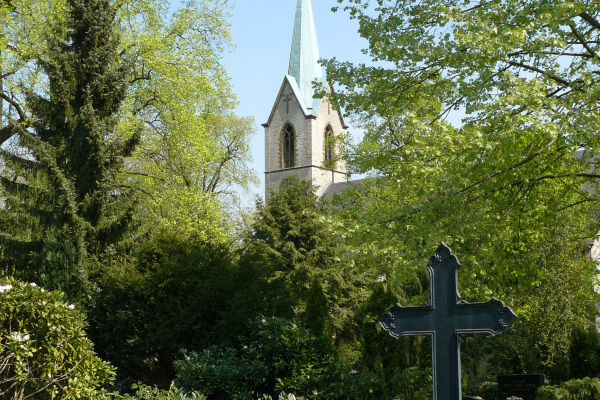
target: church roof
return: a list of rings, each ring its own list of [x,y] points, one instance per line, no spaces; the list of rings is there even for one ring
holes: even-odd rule
[[[324,79],[321,66],[318,62],[319,58],[319,54],[317,38],[312,9],[311,0],[298,0],[297,5],[291,49],[288,74],[295,79],[300,95],[299,99],[305,109],[318,109],[321,99],[313,99],[313,93],[312,82],[318,80],[324,83]]]
[[[356,180],[344,181],[336,182],[329,184],[323,193],[321,197],[331,200],[340,195],[350,188],[359,188],[364,185],[366,181],[363,179],[358,179]]]

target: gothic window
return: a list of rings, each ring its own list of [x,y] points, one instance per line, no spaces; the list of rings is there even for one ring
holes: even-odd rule
[[[326,129],[325,130],[325,160],[326,164],[327,162],[331,163],[333,160],[334,153],[333,132],[331,125],[327,125]]]
[[[289,123],[284,126],[282,134],[283,156],[283,168],[290,168],[295,166],[295,135],[293,127]]]

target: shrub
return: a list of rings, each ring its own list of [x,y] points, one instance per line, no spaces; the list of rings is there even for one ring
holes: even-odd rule
[[[227,277],[232,255],[226,248],[214,245],[185,241],[169,236],[167,232],[160,232],[139,247],[135,259],[118,263],[106,270],[98,285],[89,313],[90,323],[90,336],[97,345],[98,353],[118,368],[118,386],[125,388],[136,382],[140,382],[166,390],[175,376],[173,364],[181,349],[198,350],[210,347],[215,337],[213,331],[225,308],[231,292],[231,282]]]
[[[275,397],[280,393],[292,392],[307,398],[330,399],[346,398],[339,383],[341,375],[339,366],[329,346],[324,346],[322,338],[314,334],[295,320],[262,317],[251,321],[249,328],[249,336],[241,341],[238,348],[211,347],[200,353],[186,353],[184,359],[175,363],[177,385],[187,390],[198,390],[213,399],[224,400],[247,400],[265,395]]]
[[[0,398],[13,399],[60,399],[69,398],[98,400],[108,396],[101,388],[112,381],[114,377],[114,370],[109,364],[99,359],[93,351],[92,343],[85,335],[84,328],[86,324],[83,314],[64,301],[64,295],[60,292],[50,292],[31,284],[19,282],[12,279],[0,279]]]
[[[235,349],[214,346],[199,353],[194,352],[184,353],[184,359],[174,363],[177,374],[177,382],[183,389],[201,391],[215,400],[250,400],[255,387],[265,374],[267,369],[260,361],[240,355]]]
[[[563,383],[559,386],[545,386],[538,389],[536,400],[600,400],[600,381],[596,378],[584,378],[582,379],[574,379]]]
[[[553,386],[544,386],[539,388],[538,388],[536,400],[568,400],[568,392],[566,389]]]
[[[168,390],[161,390],[157,388],[144,385],[139,385],[134,388],[137,390],[134,396],[129,395],[125,395],[123,399],[142,400],[206,400],[206,396],[195,392],[187,392],[181,389],[179,389],[173,386]]]
[[[569,400],[600,400],[600,382],[598,379],[588,378],[581,379],[574,379],[566,382],[560,385],[560,386],[568,391],[569,395]]]
[[[340,369],[335,353],[321,335],[316,335],[293,319],[260,317],[250,321],[250,334],[247,345],[249,358],[259,360],[268,368],[267,373],[259,393],[268,393],[273,395],[280,392],[289,392],[298,394],[308,398],[329,399],[346,398],[340,391]]]

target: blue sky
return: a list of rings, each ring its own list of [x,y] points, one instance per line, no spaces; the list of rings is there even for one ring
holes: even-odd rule
[[[266,122],[284,77],[287,72],[295,12],[297,0],[239,0],[232,12],[231,25],[231,34],[236,47],[230,54],[225,55],[224,62],[239,100],[238,114],[244,116],[254,116],[256,131],[251,143],[253,162],[251,166],[261,180],[261,185],[252,189],[253,194],[264,196],[264,131],[260,124]],[[350,20],[345,12],[332,13],[331,8],[338,5],[336,0],[312,0],[312,4],[321,57],[356,62],[366,62],[367,58],[360,51],[368,45],[357,33],[358,23]],[[252,195],[246,195],[250,203]]]

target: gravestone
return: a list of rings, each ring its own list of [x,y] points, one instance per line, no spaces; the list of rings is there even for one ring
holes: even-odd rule
[[[546,379],[545,375],[541,374],[515,374],[511,375],[500,375],[497,377],[498,381],[500,400],[506,400],[512,397],[516,397],[525,400],[534,400],[536,397],[538,388],[545,385]]]
[[[460,352],[461,336],[465,334],[482,333],[497,335],[512,323],[516,316],[510,308],[505,306],[503,302],[494,298],[484,303],[467,303],[460,300],[457,271],[460,265],[457,258],[443,242],[430,259],[427,268],[430,274],[430,297],[428,303],[417,307],[403,307],[398,303],[379,319],[381,326],[395,338],[412,335],[430,336],[432,344],[433,384],[433,400],[461,400],[462,395],[461,380]]]

